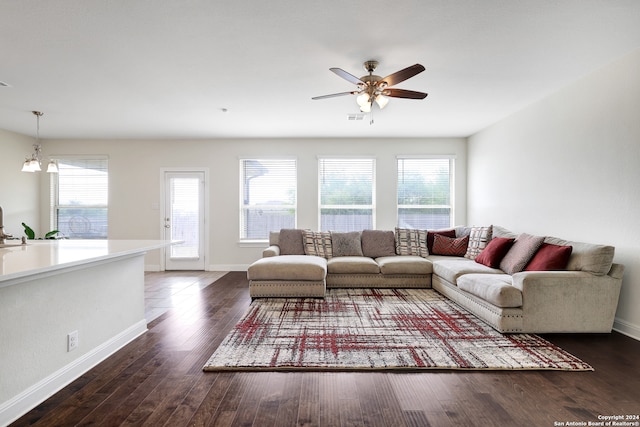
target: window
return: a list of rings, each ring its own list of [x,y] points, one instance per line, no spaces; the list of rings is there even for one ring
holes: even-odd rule
[[[453,158],[407,158],[397,158],[397,194],[398,226],[404,228],[427,229],[437,229],[450,227],[452,220],[452,182]]]
[[[52,175],[52,226],[66,237],[76,239],[107,239],[108,232],[108,160],[104,158],[72,158],[70,159],[57,159],[59,172]]]
[[[349,159],[329,158],[321,158],[319,162],[319,194],[320,204],[319,208],[320,224],[320,231],[357,231],[365,229],[373,229],[375,225],[375,159],[353,158]]]
[[[278,231],[283,228],[296,228],[296,185],[297,175],[295,159],[241,159],[240,164],[241,196],[240,240],[257,240],[268,239],[269,231]]]

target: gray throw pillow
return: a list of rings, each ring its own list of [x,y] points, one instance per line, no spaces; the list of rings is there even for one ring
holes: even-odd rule
[[[305,255],[303,233],[303,229],[281,229],[280,232],[279,237],[280,255]]]
[[[374,258],[386,256],[395,256],[395,235],[394,231],[376,230],[364,230],[361,235],[362,251],[364,256]]]
[[[507,253],[500,262],[500,269],[508,274],[512,274],[523,271],[523,270],[527,264],[533,257],[543,243],[545,238],[522,233],[517,238]]]
[[[361,241],[361,232],[347,232],[343,233],[337,232],[331,232],[331,238],[333,257],[346,256],[363,256]]]

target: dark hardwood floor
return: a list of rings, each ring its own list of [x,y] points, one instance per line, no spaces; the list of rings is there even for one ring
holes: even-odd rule
[[[545,337],[593,366],[594,372],[524,371],[435,371],[408,373],[378,372],[326,372],[203,373],[201,367],[250,304],[245,272],[231,272],[205,288],[214,277],[202,272],[168,272],[147,275],[148,289],[195,279],[200,285],[173,301],[173,307],[149,323],[149,331],[15,422],[13,426],[72,426],[76,425],[129,426],[394,426],[555,426],[599,421],[599,416],[632,416],[640,414],[640,342],[620,334],[550,335]]]

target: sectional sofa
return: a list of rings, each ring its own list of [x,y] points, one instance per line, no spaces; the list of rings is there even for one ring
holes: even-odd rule
[[[251,297],[323,297],[327,288],[344,287],[362,287],[433,288],[479,317],[501,332],[556,333],[569,332],[602,333],[611,331],[617,306],[625,266],[613,262],[614,248],[610,246],[568,241],[553,237],[517,234],[498,226],[458,227],[446,230],[424,230],[397,228],[393,231],[369,230],[348,233],[320,232],[296,229],[271,233],[268,247],[263,252],[263,257],[252,264],[247,271]]]

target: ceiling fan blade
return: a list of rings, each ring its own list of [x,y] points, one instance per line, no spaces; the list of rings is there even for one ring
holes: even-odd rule
[[[346,80],[354,84],[358,85],[363,83],[361,79],[339,68],[330,68],[330,71],[334,72],[336,74]]]
[[[358,92],[350,91],[349,92],[345,92],[337,93],[326,95],[313,97],[312,100],[316,100],[329,98],[342,96],[355,94]]]
[[[418,99],[422,99],[426,98],[428,94],[426,93],[408,90],[400,89],[395,89],[391,88],[384,91],[384,95],[386,96],[399,98]]]
[[[411,66],[389,75],[381,80],[382,81],[386,82],[388,86],[393,86],[414,76],[425,70],[425,67],[420,64],[416,64]]]

